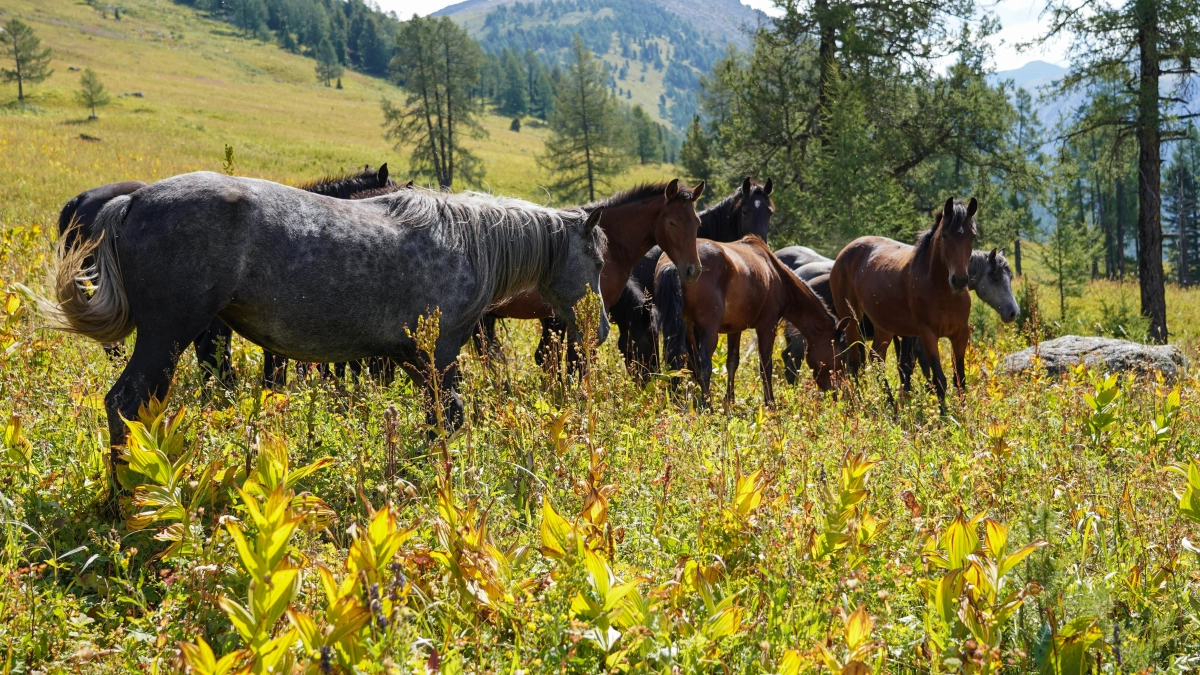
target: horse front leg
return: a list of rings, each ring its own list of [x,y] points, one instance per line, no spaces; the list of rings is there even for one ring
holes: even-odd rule
[[[763,386],[764,404],[767,408],[774,408],[773,381],[773,347],[776,335],[776,326],[772,325],[768,327],[761,327],[756,330],[758,354],[759,358],[760,374]]]
[[[954,358],[955,378],[955,383],[960,395],[965,395],[966,380],[965,375],[965,355],[969,341],[969,329],[960,330],[960,331],[951,337],[951,341]]]
[[[740,344],[741,332],[736,333],[731,333],[727,335],[727,359],[726,363],[727,381],[726,393],[723,403],[727,411],[733,406],[735,399],[735,379],[740,360]]]
[[[904,337],[895,337],[894,339],[898,360],[898,369],[903,391],[907,394],[911,391],[911,382],[914,369],[914,356],[913,349],[916,339],[906,336]]]
[[[920,337],[926,355],[929,359],[932,376],[932,383],[938,396],[941,412],[945,415],[945,396],[947,388],[947,381],[941,365],[938,341],[938,336],[931,331],[926,330]]]
[[[712,371],[712,359],[719,336],[716,327],[703,327],[695,324],[692,329],[692,341],[691,368],[695,378],[701,389],[701,407],[708,408],[710,404],[710,390]]]

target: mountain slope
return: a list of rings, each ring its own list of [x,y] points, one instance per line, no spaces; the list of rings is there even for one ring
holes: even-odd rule
[[[574,34],[580,34],[591,50],[604,60],[610,69],[610,88],[624,101],[641,106],[659,121],[682,131],[696,111],[700,77],[708,73],[730,44],[742,50],[749,47],[750,31],[768,21],[765,15],[734,0],[716,0],[698,4],[675,0],[545,0],[529,2],[514,0],[467,0],[437,12],[462,24],[489,52],[498,53],[503,49],[532,50],[551,63],[563,62]]]
[[[227,24],[206,19],[194,10],[165,0],[123,0],[120,22],[76,0],[6,0],[0,8],[0,22],[15,16],[30,24],[44,45],[53,49],[52,77],[27,89],[29,108],[16,105],[16,85],[0,85],[0,148],[9,167],[20,167],[19,180],[0,202],[0,224],[11,226],[53,222],[57,207],[79,191],[113,181],[131,179],[150,181],[190,170],[221,170],[224,145],[235,147],[237,174],[292,182],[388,161],[393,177],[406,178],[408,148],[397,151],[383,135],[380,99],[402,100],[402,91],[382,80],[346,71],[342,90],[316,84],[313,60],[282,50],[272,43],[242,37]],[[489,114],[481,118],[488,137],[466,143],[482,158],[487,171],[481,188],[543,202],[548,198],[538,185],[549,181],[534,162],[548,135],[544,127],[527,123],[520,133],[509,131],[509,119]],[[72,100],[83,67],[94,69],[112,95],[112,104],[98,109],[99,120],[86,121],[87,112]],[[615,189],[643,181],[674,177],[674,167],[638,166],[616,182]]]

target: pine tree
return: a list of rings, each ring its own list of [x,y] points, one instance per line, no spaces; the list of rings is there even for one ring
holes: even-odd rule
[[[52,51],[49,47],[42,49],[40,39],[35,36],[31,27],[18,19],[14,18],[7,22],[0,31],[0,50],[14,65],[14,69],[0,68],[0,80],[6,83],[15,81],[18,85],[18,100],[24,101],[24,83],[39,83],[48,78],[53,71],[48,69]]]
[[[1177,282],[1182,286],[1192,285],[1200,281],[1200,201],[1200,133],[1194,125],[1189,127],[1187,137],[1177,144],[1164,173],[1163,204],[1164,236],[1168,245],[1167,252],[1174,265]]]
[[[1078,183],[1079,166],[1064,150],[1053,167],[1050,182],[1049,206],[1054,220],[1039,251],[1040,262],[1052,276],[1046,283],[1052,284],[1059,297],[1060,321],[1065,321],[1067,317],[1067,298],[1078,296],[1089,279],[1094,248],[1093,238],[1083,214],[1079,208],[1079,202],[1075,187]]]
[[[481,137],[485,133],[478,121],[479,102],[470,94],[479,81],[483,56],[478,44],[459,26],[447,17],[415,17],[401,25],[397,38],[397,51],[392,63],[395,77],[406,93],[406,100],[398,107],[386,99],[382,102],[387,138],[397,140],[398,146],[413,146],[409,168],[414,175],[433,177],[441,188],[452,188],[455,180],[474,184],[483,178],[482,162],[462,145],[462,136]]]
[[[647,115],[640,105],[633,107],[630,113],[636,142],[636,154],[641,165],[659,162],[663,153],[659,130],[659,126]]]
[[[1171,110],[1191,86],[1195,60],[1200,59],[1200,8],[1195,0],[1134,0],[1118,3],[1094,3],[1089,0],[1051,0],[1044,11],[1051,25],[1043,41],[1071,35],[1072,69],[1060,82],[1060,93],[1093,89],[1114,80],[1113,104],[1099,108],[1088,124],[1092,127],[1108,126],[1124,134],[1131,131],[1137,141],[1138,271],[1142,314],[1149,319],[1149,333],[1154,342],[1165,343],[1168,339],[1163,258],[1161,147],[1164,140],[1177,140],[1184,132]]]
[[[602,62],[596,59],[577,33],[573,40],[571,57],[555,100],[555,110],[550,120],[551,136],[538,162],[550,176],[549,188],[556,198],[564,202],[595,200],[597,189],[603,189],[610,179],[624,171],[631,159],[616,100],[609,94]]]
[[[710,141],[698,115],[695,115],[687,129],[686,137],[680,150],[680,163],[690,177],[707,181],[712,181],[713,172],[710,160]]]
[[[342,66],[338,63],[336,55],[332,44],[328,38],[323,38],[318,45],[316,53],[317,64],[315,69],[318,81],[323,82],[328,88],[332,80],[339,78],[343,72]]]
[[[107,105],[110,101],[110,97],[94,71],[88,68],[81,74],[80,88],[75,95],[77,102],[84,107],[90,108],[91,112],[89,119],[97,119],[96,108]]]
[[[505,50],[502,57],[504,78],[502,95],[503,103],[501,110],[505,113],[519,115],[528,112],[529,100],[526,83],[525,70],[517,56],[511,51]]]

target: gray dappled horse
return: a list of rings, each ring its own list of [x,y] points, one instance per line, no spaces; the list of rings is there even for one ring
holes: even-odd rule
[[[91,240],[95,237],[94,224],[100,211],[107,202],[118,196],[131,194],[149,184],[134,180],[109,184],[86,190],[67,201],[60,212],[58,223],[59,234],[66,252],[72,250],[80,240]],[[359,199],[375,196],[402,188],[389,175],[388,167],[385,162],[376,171],[366,165],[362,171],[353,174],[329,175],[297,185],[299,189],[341,199]],[[231,350],[232,330],[219,319],[215,317],[210,325],[195,338],[194,345],[203,381],[215,375],[225,387],[233,387],[232,355]],[[283,384],[283,374],[287,360],[264,350],[263,386],[275,387]],[[114,357],[122,353],[123,345],[115,343],[104,345],[105,352]],[[403,187],[411,187],[411,180]]]
[[[150,397],[165,398],[181,350],[217,317],[251,341],[284,356],[307,362],[338,362],[374,356],[391,357],[428,391],[427,368],[431,365],[440,373],[445,420],[452,430],[462,424],[463,408],[456,391],[458,353],[488,305],[512,293],[535,286],[577,335],[574,305],[590,288],[597,293],[605,243],[598,211],[556,210],[517,200],[474,193],[448,194],[414,188],[360,201],[342,201],[267,181],[200,172],[173,177],[108,201],[95,220],[96,238],[69,251],[62,247],[56,274],[57,317],[62,327],[108,344],[137,331],[134,349],[126,369],[105,397],[112,451],[126,438],[123,417],[130,420]],[[433,364],[428,364],[406,329],[416,329],[418,319],[437,308],[441,314]],[[609,328],[602,310],[597,338],[603,342]]]

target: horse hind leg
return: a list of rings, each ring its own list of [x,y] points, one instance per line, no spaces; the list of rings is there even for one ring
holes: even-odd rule
[[[190,341],[186,338],[177,338],[151,328],[141,327],[138,331],[133,353],[123,372],[104,397],[108,421],[110,453],[110,479],[113,498],[121,491],[116,474],[117,467],[123,463],[120,448],[126,444],[127,436],[126,420],[137,420],[139,409],[153,398],[161,401],[166,399],[182,348]]]

